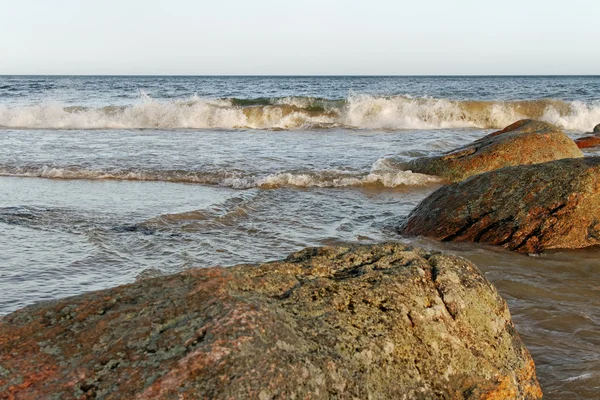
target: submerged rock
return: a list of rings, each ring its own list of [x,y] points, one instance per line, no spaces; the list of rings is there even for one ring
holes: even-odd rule
[[[500,131],[492,133],[465,146],[447,153],[432,157],[424,157],[408,162],[406,168],[414,172],[439,176],[454,182],[461,181],[473,175],[509,166],[535,164],[559,159],[583,157],[583,155],[571,138],[554,126],[544,122],[533,120],[521,120]]]
[[[399,244],[368,246],[306,249],[281,261],[255,266],[197,269],[58,301],[51,305],[30,306],[7,316],[0,322],[0,392],[22,398],[244,398],[269,399],[273,398],[474,399],[541,398],[541,392],[536,379],[534,364],[513,326],[506,304],[474,265],[461,258],[412,248]]]
[[[440,188],[420,203],[399,228],[400,234],[414,236],[426,236],[445,241],[476,242],[502,246],[508,249],[524,253],[538,253],[548,249],[567,249],[580,248],[600,244],[600,156],[580,159],[568,159],[527,166],[510,167],[475,176],[465,181]]]
[[[156,278],[164,275],[162,271],[160,269],[152,268],[147,268],[149,269],[145,269],[136,276],[134,280],[139,281],[147,279]]]

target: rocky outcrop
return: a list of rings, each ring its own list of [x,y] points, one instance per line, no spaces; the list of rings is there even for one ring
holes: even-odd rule
[[[321,399],[332,398],[413,399],[533,399],[541,397],[533,362],[514,329],[506,304],[473,264],[459,257],[429,252],[399,244],[385,244],[372,246],[307,249],[280,261],[256,266],[198,269],[22,309],[0,321],[0,393],[21,398],[116,398]]]
[[[583,157],[583,155],[571,138],[554,126],[543,122],[532,120],[521,120],[500,131],[492,133],[465,146],[447,153],[432,157],[427,157],[411,160],[405,167],[413,172],[439,176],[453,182],[461,181],[471,176],[485,172],[509,166],[535,164],[559,159]]]
[[[594,127],[593,132],[588,133],[587,135],[577,139],[575,141],[577,145],[580,149],[584,148],[595,147],[600,146],[600,123]]]
[[[600,156],[580,159],[569,159],[528,166],[510,167],[475,176],[465,181],[440,188],[420,203],[399,228],[400,234],[414,236],[426,236],[445,241],[476,242],[502,246],[508,249],[524,253],[538,253],[548,249],[565,249],[580,248],[600,244]]]

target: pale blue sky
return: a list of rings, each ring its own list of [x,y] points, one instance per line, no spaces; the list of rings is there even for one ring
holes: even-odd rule
[[[369,0],[357,1],[305,0],[301,1],[247,0],[196,1],[185,0],[0,0],[0,74],[342,74],[600,74],[600,0],[503,0],[497,1],[451,0]]]

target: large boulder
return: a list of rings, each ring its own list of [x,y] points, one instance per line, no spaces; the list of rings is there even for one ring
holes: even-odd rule
[[[548,249],[567,249],[580,248],[600,244],[600,156],[580,159],[568,159],[527,166],[508,167],[472,177],[465,181],[440,188],[420,203],[400,226],[399,233],[410,236],[425,236],[444,241],[475,242],[502,246],[508,249],[524,253],[538,253]]]
[[[542,397],[532,359],[517,335],[504,300],[473,264],[461,258],[395,244],[370,246],[306,249],[281,261],[255,266],[197,269],[23,309],[5,317],[0,323],[0,393],[21,398],[115,398],[318,399],[336,398],[409,399],[534,399]]]
[[[500,131],[494,132],[465,146],[444,154],[437,156],[418,158],[407,163],[406,168],[414,172],[439,176],[453,182],[461,181],[473,175],[509,166],[534,164],[566,158],[574,158],[583,157],[582,153],[571,138],[554,126],[544,122],[533,120],[521,120]]]

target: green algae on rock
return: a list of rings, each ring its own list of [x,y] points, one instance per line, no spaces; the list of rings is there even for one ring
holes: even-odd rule
[[[501,246],[521,253],[538,253],[550,249],[569,249],[582,248],[600,244],[600,217],[598,213],[600,206],[600,156],[578,159],[568,159],[527,166],[508,167],[469,178],[465,181],[440,188],[420,203],[399,227],[399,234],[410,236],[425,236],[444,241],[475,242]]]
[[[25,308],[0,320],[0,392],[20,398],[221,398],[272,398],[473,399],[542,398],[533,362],[516,332],[505,302],[474,265],[461,258],[394,243],[369,246],[310,248],[294,254],[283,261],[226,268],[197,269]]]
[[[406,168],[414,172],[439,176],[453,182],[457,182],[477,174],[509,166],[535,164],[559,159],[584,157],[574,141],[556,127],[544,122],[533,120],[520,120],[502,130],[490,134],[458,149],[437,156],[418,158],[407,163]]]

